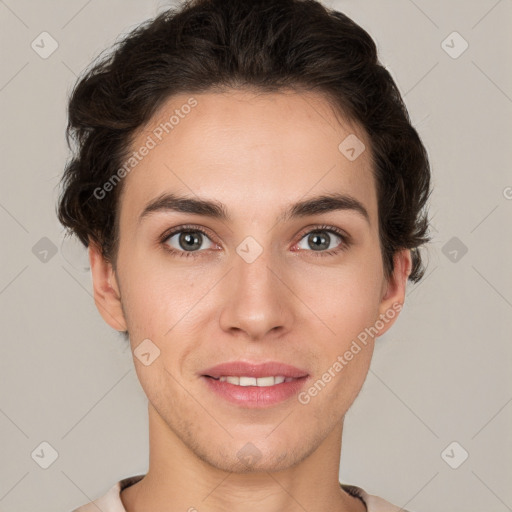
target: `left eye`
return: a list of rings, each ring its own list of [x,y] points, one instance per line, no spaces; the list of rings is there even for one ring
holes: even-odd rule
[[[317,229],[307,233],[301,240],[298,246],[300,249],[312,250],[316,252],[336,249],[339,245],[345,241],[343,236],[331,230],[323,229]],[[331,244],[333,237],[339,239],[338,243],[332,247]],[[308,247],[301,247],[300,243],[304,242],[310,246]]]

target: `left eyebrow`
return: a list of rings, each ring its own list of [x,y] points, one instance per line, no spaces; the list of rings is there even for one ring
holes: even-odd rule
[[[163,193],[147,204],[138,219],[139,223],[154,212],[165,211],[172,211],[200,215],[227,222],[232,220],[224,204],[218,201],[182,196],[171,193]],[[334,211],[346,210],[355,212],[361,216],[371,225],[370,218],[367,210],[361,202],[352,196],[345,194],[335,193],[331,194],[325,194],[292,204],[278,216],[278,222],[284,222],[292,219],[321,214]]]
[[[361,202],[348,194],[333,193],[331,194],[324,194],[307,200],[301,201],[291,205],[287,210],[278,217],[278,221],[286,221],[291,219],[314,215],[318,215],[329,212],[344,210],[352,211],[363,217],[370,226],[370,217],[367,210]]]

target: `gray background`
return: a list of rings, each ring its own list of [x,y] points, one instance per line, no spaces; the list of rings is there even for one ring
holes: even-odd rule
[[[342,0],[323,2],[346,13],[367,30],[377,42],[382,60],[398,83],[414,122],[431,156],[434,190],[430,206],[434,238],[426,253],[429,265],[425,279],[416,285],[409,284],[405,306],[396,325],[378,341],[370,373],[345,422],[340,478],[412,511],[512,511],[512,274],[511,270],[512,162],[512,72],[509,64],[512,47],[512,1]],[[119,335],[103,322],[92,299],[92,283],[85,251],[65,238],[54,213],[58,192],[57,185],[68,155],[64,137],[66,99],[77,76],[99,52],[121,35],[166,7],[167,2],[124,0],[54,1],[0,0],[1,50],[0,102],[1,108],[0,224],[2,231],[0,283],[0,311],[2,322],[0,409],[0,511],[7,512],[34,510],[66,512],[105,493],[119,479],[147,471],[148,439],[146,398],[136,377],[130,353]],[[58,42],[58,49],[45,60],[30,46],[33,41],[49,50],[49,38],[42,44],[40,34],[46,31]],[[449,55],[462,49],[462,40],[449,36],[456,30],[470,45],[457,59]],[[59,456],[46,470],[39,466],[51,461],[51,448],[40,444],[47,441]],[[463,449],[470,455],[461,465]]]

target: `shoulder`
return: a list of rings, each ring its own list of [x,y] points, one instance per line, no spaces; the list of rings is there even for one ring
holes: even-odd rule
[[[132,476],[119,481],[110,488],[107,493],[91,502],[74,509],[72,512],[98,512],[99,510],[102,512],[126,512],[121,500],[120,494],[123,489],[132,485],[142,479],[144,475],[135,475],[137,476]]]
[[[360,498],[365,504],[368,512],[408,512],[408,511],[391,503],[380,497],[369,494],[362,488],[354,485],[344,484],[339,485],[347,492],[352,495]]]

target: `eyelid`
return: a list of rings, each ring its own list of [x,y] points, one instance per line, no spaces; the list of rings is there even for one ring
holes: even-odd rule
[[[299,232],[299,241],[306,235],[312,232],[321,231],[325,231],[332,232],[343,239],[347,244],[352,242],[352,237],[342,229],[338,227],[333,225],[322,224],[320,225],[312,225],[308,226]]]

